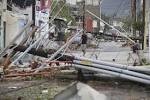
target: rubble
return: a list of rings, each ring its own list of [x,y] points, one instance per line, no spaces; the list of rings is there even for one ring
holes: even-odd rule
[[[57,76],[67,76],[71,75],[76,77],[72,77],[71,76],[72,80],[76,80],[81,81],[87,83],[86,76],[90,79],[95,76],[99,77],[108,76],[109,81],[110,80],[115,77],[115,78],[124,79],[130,81],[136,82],[139,84],[143,84],[146,86],[150,85],[150,69],[143,66],[138,67],[136,63],[141,61],[136,60],[141,57],[135,53],[136,57],[134,57],[135,66],[122,64],[117,64],[115,59],[118,55],[111,60],[114,62],[103,61],[98,58],[99,54],[93,53],[96,51],[100,51],[99,43],[97,44],[101,40],[95,39],[94,35],[89,32],[86,32],[83,22],[83,28],[80,28],[80,25],[76,26],[75,29],[69,30],[70,25],[72,21],[67,21],[61,18],[57,18],[62,10],[66,5],[63,1],[62,4],[54,16],[50,14],[44,18],[38,20],[40,25],[36,26],[34,22],[28,20],[24,27],[13,39],[0,53],[0,81],[4,81],[8,80],[10,81],[17,80],[24,80],[28,78],[32,80],[32,78],[42,77],[44,79],[53,79]],[[56,90],[52,90],[55,96],[54,100],[99,100],[99,99],[103,100],[107,100],[107,96],[94,89],[88,85],[80,82],[76,82],[76,83],[59,93],[55,93]],[[91,58],[85,57],[87,56],[81,57],[77,52],[76,55],[72,54],[73,50],[77,50],[80,45],[81,34],[86,34],[90,35],[86,38],[89,38],[88,45],[92,51]],[[102,22],[107,26],[114,30],[119,34],[118,38],[128,42],[124,44],[119,43],[123,46],[121,47],[126,47],[131,46],[131,44],[135,45],[135,41],[133,41],[130,37],[100,18],[96,15],[88,10],[83,13],[88,13],[96,18]],[[52,91],[47,88],[43,88],[41,85],[42,88],[39,90],[42,95],[47,95]],[[105,36],[113,37],[115,41],[113,41],[111,47],[108,51],[111,49],[116,49],[115,44],[117,41],[117,36],[109,35],[109,34]],[[7,89],[13,90],[17,90],[23,87],[13,86],[7,86]],[[41,14],[47,14],[47,10],[43,10]],[[120,83],[116,81],[114,83],[117,87]],[[85,55],[86,50],[79,50],[79,52],[83,52]],[[90,23],[89,28],[91,28],[89,31],[92,31],[92,27],[91,27],[92,23]],[[104,36],[104,33],[98,32],[102,36]],[[19,96],[18,99],[22,99],[22,96]],[[36,9],[42,9],[37,6]],[[83,48],[86,49],[86,43]],[[77,45],[72,44],[77,42]],[[120,39],[118,42],[122,42]],[[137,51],[138,53],[139,49],[138,47]],[[57,6],[58,1],[55,5]],[[43,22],[46,20],[48,22]],[[105,42],[105,40],[102,41]]]

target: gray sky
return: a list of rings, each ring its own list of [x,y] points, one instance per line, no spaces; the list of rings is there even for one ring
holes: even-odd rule
[[[114,16],[112,15],[119,16],[125,16],[130,14],[131,8],[131,0],[103,0],[102,5],[102,13],[107,15],[110,16]],[[98,0],[84,0],[89,3],[93,1],[95,4],[100,4],[98,2],[100,1]],[[68,3],[75,4],[76,1],[83,1],[81,0],[66,0]],[[141,1],[142,0],[137,0],[137,2]],[[139,4],[138,7],[137,9],[139,9]]]

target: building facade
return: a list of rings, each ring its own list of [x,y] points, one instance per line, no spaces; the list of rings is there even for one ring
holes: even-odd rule
[[[8,11],[7,8],[7,0],[0,0],[0,49],[1,49],[7,46],[10,42],[20,31],[23,27],[23,22],[24,24],[23,20],[26,20],[26,15],[20,14],[25,12],[20,11],[17,7],[12,6],[12,8],[15,8],[11,10],[13,11]]]
[[[145,46],[144,44],[144,48],[146,51],[146,47],[149,46],[149,62],[150,60],[150,0],[145,0],[145,29],[144,42]]]
[[[145,38],[144,42],[146,42],[144,44],[148,44],[146,43],[148,39],[149,41],[150,39],[150,35],[149,35],[150,33],[150,0],[145,0],[145,35],[144,40]],[[149,42],[149,47],[150,47],[150,43]],[[149,40],[148,37],[148,35],[149,36]],[[146,45],[145,46],[146,49]],[[148,46],[148,45],[147,45],[147,46]]]
[[[86,27],[87,27],[86,24],[87,20],[86,22],[86,19],[92,18],[93,22],[92,29],[93,27],[93,32],[99,32],[100,30],[100,23],[99,19],[98,19],[91,15],[87,12],[86,11],[87,10],[91,11],[93,13],[97,16],[100,17],[100,11],[99,0],[85,0],[85,13],[84,12],[83,4],[84,6],[83,2],[84,4],[84,0],[80,0],[82,1],[77,2],[77,5],[79,8],[78,7],[79,11],[78,15],[80,15],[79,19],[80,17],[81,21],[80,19],[81,24],[83,24],[83,14],[85,18],[85,24],[84,22],[85,26]]]

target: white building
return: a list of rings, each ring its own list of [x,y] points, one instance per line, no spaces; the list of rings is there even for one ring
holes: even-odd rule
[[[25,14],[24,16],[25,13],[20,11],[19,13],[19,10],[15,7],[13,7],[13,11],[8,11],[7,8],[7,0],[1,0],[0,3],[0,49],[1,49],[8,45],[10,42],[19,32],[24,26],[23,24],[25,23],[24,20],[25,22],[27,18]],[[28,12],[30,11],[25,11]],[[16,12],[17,10],[17,14]]]
[[[149,62],[150,60],[150,0],[145,0],[145,30],[144,41],[145,47],[143,48],[146,48],[147,40],[148,38],[149,42]]]
[[[24,15],[16,13],[9,11],[7,11],[6,14],[6,25],[5,40],[5,46],[7,46],[18,34],[23,28],[26,24],[27,23],[27,19],[26,15]],[[19,41],[22,40],[24,35],[25,35],[25,32],[23,33],[22,33],[21,37],[15,42],[17,43],[21,42]]]
[[[121,21],[117,20],[113,20],[112,22],[113,26],[118,26],[122,27],[123,25],[123,23]]]
[[[145,41],[145,44],[146,44],[146,40],[147,38],[146,37],[150,36],[149,33],[150,35],[150,0],[145,0],[145,39],[144,37]],[[150,38],[149,39],[150,41]],[[150,44],[149,43],[149,45],[150,45]],[[145,46],[146,46],[146,45],[145,45]]]

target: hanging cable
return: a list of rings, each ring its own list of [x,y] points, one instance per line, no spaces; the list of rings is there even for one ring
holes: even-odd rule
[[[56,2],[53,8],[51,9],[50,14],[52,14],[52,13],[57,6],[59,2],[57,1],[59,0],[56,0]],[[55,3],[55,0],[54,1]]]
[[[42,39],[41,41],[36,48],[37,50],[40,46],[41,45],[44,43]],[[57,1],[54,6],[53,9],[55,9],[56,8],[58,4],[58,0]],[[53,10],[49,10],[51,11],[50,14],[54,11]],[[50,18],[56,17],[54,16]],[[54,0],[53,3],[55,2]],[[65,6],[64,4],[63,7]],[[43,42],[43,43],[42,44],[42,42]]]
[[[9,67],[13,64],[14,64],[26,54],[30,49],[38,43],[39,43],[40,40],[44,38],[43,37],[48,33],[46,32],[44,36],[39,38],[38,40],[33,43],[30,47],[26,49],[26,51],[22,54],[14,61],[9,65]],[[48,22],[52,24],[52,22],[57,16],[60,12],[61,10],[62,12],[63,7],[64,9],[65,3],[61,8],[56,14],[54,17],[55,18],[53,18]],[[55,27],[51,27],[48,31],[48,32],[53,28]],[[42,30],[45,26],[45,25],[41,28]],[[48,24],[47,22],[46,26]]]

